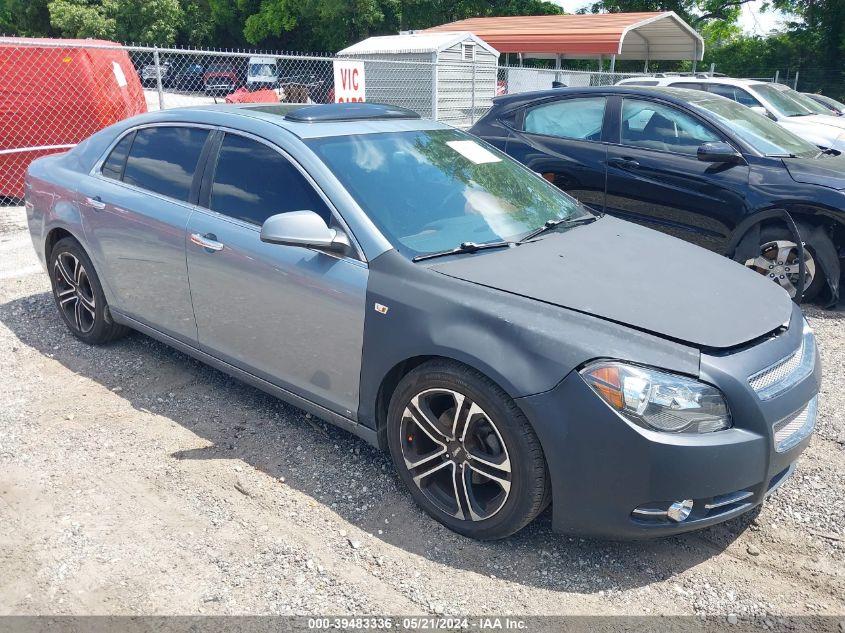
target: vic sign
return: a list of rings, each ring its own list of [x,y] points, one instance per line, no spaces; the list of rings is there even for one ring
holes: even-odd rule
[[[356,61],[351,61],[333,60],[335,103],[365,102],[365,81],[364,62]]]

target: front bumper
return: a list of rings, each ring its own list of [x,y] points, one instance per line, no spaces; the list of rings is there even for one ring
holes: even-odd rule
[[[554,390],[516,400],[534,426],[543,447],[551,478],[553,497],[553,528],[561,532],[613,539],[635,539],[671,535],[709,526],[733,518],[755,507],[790,475],[796,460],[809,442],[809,434],[783,452],[776,451],[773,425],[804,409],[818,394],[821,376],[820,362],[816,351],[812,374],[777,397],[762,402],[748,384],[748,377],[791,353],[800,346],[802,323],[801,311],[796,307],[788,330],[755,346],[728,354],[712,355],[702,354],[700,378],[719,387],[726,396],[732,413],[733,428],[701,435],[660,433],[641,428],[624,420],[592,391],[577,372],[572,372]],[[659,514],[631,513],[636,509],[665,509],[675,500],[693,499],[693,510],[686,520],[676,523]]]

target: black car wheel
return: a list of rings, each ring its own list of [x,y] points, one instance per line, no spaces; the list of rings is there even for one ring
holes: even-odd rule
[[[450,361],[431,361],[412,370],[401,380],[391,399],[388,414],[388,445],[396,468],[416,501],[427,513],[454,531],[477,539],[498,539],[517,532],[535,518],[550,502],[550,484],[542,450],[533,429],[515,403],[494,383],[474,370]]]
[[[128,333],[128,329],[112,320],[102,288],[93,266],[87,255],[76,240],[68,237],[58,241],[52,249],[49,259],[49,272],[55,301],[60,314],[66,325],[77,338],[89,344],[98,344],[113,340]]]
[[[766,226],[760,232],[759,255],[744,262],[746,266],[766,276],[783,287],[791,298],[795,299],[799,278],[799,251],[792,234],[786,227],[774,226]],[[817,245],[812,242],[819,239],[828,239],[823,235],[813,234],[811,241],[806,241],[804,248],[805,275],[803,300],[812,301],[822,289],[826,281],[824,273],[818,265],[816,258]],[[798,227],[802,235],[810,235],[811,231],[804,227]]]

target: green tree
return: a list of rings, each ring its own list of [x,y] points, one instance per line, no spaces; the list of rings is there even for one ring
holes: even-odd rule
[[[10,35],[38,37],[57,35],[51,26],[47,0],[0,0],[0,33]]]
[[[395,33],[401,29],[422,29],[444,23],[472,17],[558,14],[564,12],[558,5],[542,0],[261,0],[258,9],[246,19],[244,33],[248,41],[254,44],[278,43],[285,48],[299,48],[306,50],[334,51],[372,35]]]
[[[719,21],[731,24],[735,23],[739,17],[743,5],[752,0],[599,0],[589,7],[592,13],[607,12],[673,11],[693,27],[698,28],[709,22]]]
[[[96,37],[114,39],[119,41],[154,44],[174,44],[183,18],[183,11],[178,0],[51,0],[48,5],[51,25],[65,37]]]
[[[99,38],[114,39],[116,32],[116,23],[114,18],[108,15],[105,7],[100,2],[89,2],[85,0],[54,0],[48,4],[52,26],[60,32],[62,36],[74,38]]]

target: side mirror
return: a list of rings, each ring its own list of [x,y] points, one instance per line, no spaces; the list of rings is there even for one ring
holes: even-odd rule
[[[344,233],[328,227],[323,218],[313,211],[306,210],[276,214],[266,219],[262,226],[260,236],[261,241],[273,244],[308,247],[336,253],[348,253],[351,247],[348,237]]]
[[[744,163],[744,157],[729,144],[724,142],[711,142],[702,144],[697,151],[697,159],[704,162],[737,164]]]
[[[763,106],[749,106],[750,109],[755,112],[772,120],[776,120],[774,116]]]

